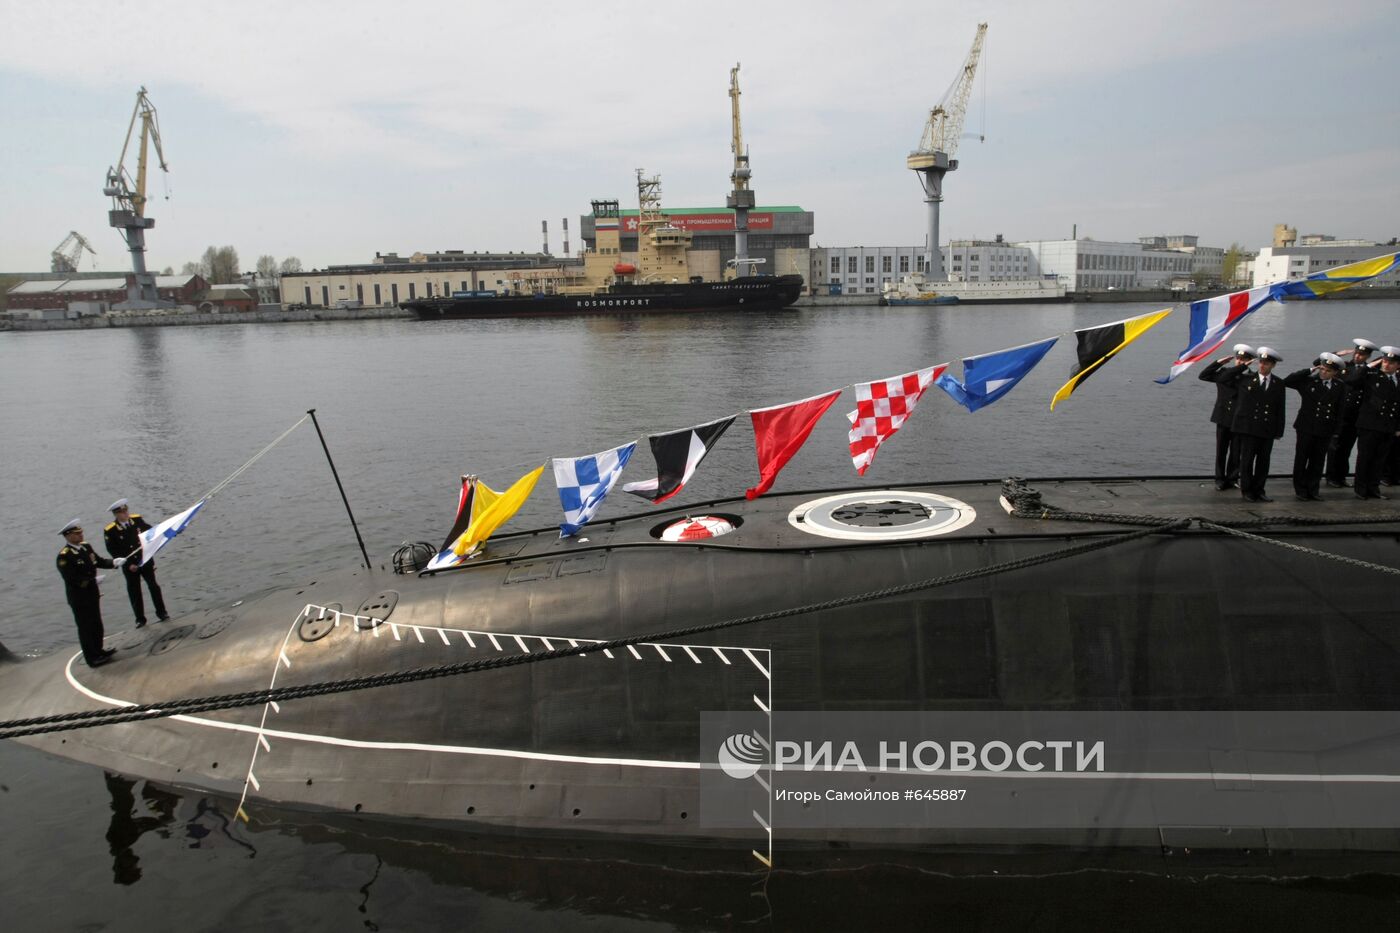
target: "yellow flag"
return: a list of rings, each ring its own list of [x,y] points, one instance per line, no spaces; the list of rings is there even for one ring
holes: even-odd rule
[[[487,540],[492,533],[512,517],[528,498],[546,465],[542,465],[535,470],[524,475],[503,493],[496,492],[478,480],[472,506],[471,520],[466,530],[452,543],[451,550],[459,557],[463,557]]]

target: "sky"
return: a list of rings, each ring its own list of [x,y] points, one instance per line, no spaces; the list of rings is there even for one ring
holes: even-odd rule
[[[972,238],[1133,240],[1143,235],[1196,234],[1204,245],[1268,246],[1273,226],[1383,242],[1400,234],[1400,109],[1395,104],[1395,63],[1400,60],[1400,5],[1391,0],[1130,3],[1093,0],[865,2],[442,2],[84,2],[0,0],[7,52],[0,62],[0,272],[42,271],[70,229],[84,234],[99,252],[80,268],[129,269],[125,243],[107,221],[103,177],[119,156],[139,86],[157,109],[168,174],[151,167],[147,266],[179,268],[213,246],[233,245],[250,271],[259,255],[297,256],[306,269],[369,261],[378,252],[540,250],[545,219],[553,252],[562,253],[561,219],[568,216],[576,252],[579,219],[599,197],[636,207],[635,169],[660,175],[667,207],[722,206],[731,184],[729,69],[740,62],[743,128],[759,205],[798,205],[815,214],[814,246],[917,246],[925,240],[926,210],[917,177],[903,163],[968,54],[979,21],[990,24],[966,122],[959,167],[944,183],[943,240]]]

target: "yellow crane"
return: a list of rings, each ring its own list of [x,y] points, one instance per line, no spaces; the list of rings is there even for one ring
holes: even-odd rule
[[[727,206],[735,211],[735,256],[730,262],[735,276],[751,275],[753,265],[764,261],[748,259],[748,212],[755,206],[755,195],[749,188],[750,173],[748,152],[743,143],[739,100],[741,92],[738,81],[740,65],[736,65],[731,71],[731,82],[729,92],[731,100],[732,151],[734,155],[734,168],[731,176],[733,190],[727,197]]]
[[[128,290],[127,307],[154,307],[160,305],[154,279],[146,269],[144,231],[154,226],[154,220],[145,216],[148,148],[153,143],[161,171],[169,171],[163,153],[156,109],[147,96],[146,88],[140,87],[118,162],[107,171],[104,193],[112,199],[109,221],[111,226],[121,230],[132,257],[134,279]],[[127,171],[125,161],[139,117],[140,123],[137,163],[135,178]]]
[[[929,281],[947,281],[947,275],[942,262],[939,237],[939,209],[942,199],[943,176],[958,168],[958,161],[954,158],[962,132],[965,115],[988,26],[982,22],[978,27],[970,52],[959,74],[940,101],[930,112],[918,148],[909,154],[906,161],[907,167],[919,173],[928,206],[928,236],[925,278]]]

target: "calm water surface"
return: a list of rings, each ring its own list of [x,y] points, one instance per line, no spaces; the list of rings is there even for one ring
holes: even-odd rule
[[[314,407],[376,563],[405,540],[441,540],[455,508],[459,473],[474,472],[498,489],[551,457],[589,454],[636,438],[1154,310],[1150,305],[1064,305],[921,309],[861,307],[766,314],[422,323],[403,321],[0,334],[0,511],[8,520],[0,585],[0,641],[20,654],[73,648],[75,632],[52,561],[61,524],[76,514],[99,541],[107,503],[123,495],[151,520],[186,508]],[[1145,874],[1105,874],[1074,858],[1043,867],[1053,879],[962,879],[889,870],[775,873],[766,886],[740,862],[731,873],[686,871],[681,854],[624,877],[596,870],[589,851],[534,853],[457,833],[405,837],[402,830],[341,819],[265,814],[251,826],[230,826],[228,802],[146,785],[0,742],[0,919],[8,929],[229,929],[267,922],[279,927],[401,929],[441,926],[625,929],[891,925],[952,930],[1016,926],[1073,928],[1127,919],[1162,926],[1363,922],[1400,913],[1400,889],[1390,876],[1339,882],[1208,881],[1164,877],[1172,866],[1144,865]],[[1188,374],[1167,387],[1153,383],[1185,343],[1185,306],[1089,380],[1052,414],[1048,400],[1073,369],[1073,337],[1068,335],[1010,396],[973,415],[934,389],[862,480],[851,469],[845,434],[849,392],[832,408],[774,488],[784,490],[1018,476],[1210,473],[1214,389]],[[166,599],[179,612],[356,561],[356,544],[315,434],[308,423],[219,493],[159,565]],[[1358,336],[1400,345],[1400,302],[1355,300],[1274,305],[1258,313],[1237,339],[1279,349],[1285,373]],[[741,417],[674,504],[738,495],[758,478],[751,430]],[[548,473],[511,528],[556,524],[561,515]],[[109,635],[132,625],[123,592],[109,592],[103,608]],[[645,503],[617,492],[604,504],[603,516],[636,513]],[[652,464],[644,443],[626,477],[642,479]]]

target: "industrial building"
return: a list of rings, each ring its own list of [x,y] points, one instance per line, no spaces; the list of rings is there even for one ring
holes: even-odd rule
[[[329,266],[325,269],[283,274],[280,285],[281,304],[285,307],[298,306],[328,308],[343,307],[386,307],[417,298],[451,295],[455,291],[531,291],[536,282],[543,286],[562,275],[561,269],[579,264],[542,253],[490,253],[447,251],[435,253],[416,253],[404,260],[395,253],[377,254],[371,263]]]
[[[22,281],[7,292],[7,309],[14,316],[48,320],[71,318],[108,313],[116,306],[126,303],[134,281],[134,273],[127,273],[125,277],[103,278],[52,278]],[[180,306],[193,308],[206,298],[210,286],[200,275],[163,275],[152,277],[159,301],[170,307]]]
[[[1036,274],[1055,277],[1069,291],[1175,288],[1183,289],[1192,288],[1193,257],[1191,253],[1145,246],[1141,243],[1115,242],[1081,238],[1065,240],[1028,241],[1015,244],[1029,249],[1034,257]]]
[[[883,288],[914,272],[923,272],[928,251],[921,246],[846,246],[812,250],[810,271],[806,280],[815,287],[823,285],[828,294],[859,295],[879,295]],[[994,240],[954,240],[939,250],[950,282],[1002,282],[1019,281],[1037,277],[1034,254],[1023,246],[1016,246],[998,237]]]

